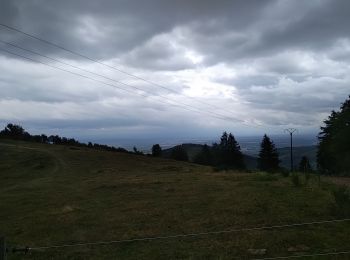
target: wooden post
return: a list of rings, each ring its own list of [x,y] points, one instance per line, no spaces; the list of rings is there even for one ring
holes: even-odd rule
[[[6,253],[7,255],[6,248],[6,244],[5,237],[0,237],[0,260],[6,260]]]

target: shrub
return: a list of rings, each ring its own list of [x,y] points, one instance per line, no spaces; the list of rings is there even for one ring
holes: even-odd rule
[[[301,181],[300,177],[298,173],[293,173],[291,176],[293,185],[296,187],[301,186]]]
[[[214,167],[213,166],[213,171],[216,172],[220,172],[229,170],[229,168],[227,166],[223,165],[219,165]]]
[[[337,188],[333,190],[333,195],[335,200],[336,206],[336,210],[339,215],[346,216],[350,216],[350,188],[349,188],[345,186],[340,186],[342,187],[337,187]]]
[[[171,152],[171,158],[175,160],[183,161],[187,161],[189,160],[187,152],[184,146],[182,145],[178,145],[174,147]]]
[[[270,173],[259,173],[261,174],[257,175],[256,180],[259,181],[263,181],[261,182],[268,181],[276,181],[278,180],[278,176]]]
[[[311,173],[308,171],[306,172],[305,173],[305,180],[307,184],[308,182],[311,177]]]
[[[285,168],[281,168],[280,171],[283,177],[289,177],[290,172],[289,174],[289,172],[290,171]]]

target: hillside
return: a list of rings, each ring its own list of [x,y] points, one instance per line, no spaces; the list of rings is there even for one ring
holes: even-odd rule
[[[189,160],[192,161],[193,161],[195,157],[202,149],[203,145],[201,144],[184,143],[182,145],[186,151],[188,155]],[[164,149],[162,152],[162,156],[165,158],[170,158],[172,151],[174,148],[175,147],[170,147],[172,148]]]
[[[202,144],[198,144],[187,143],[183,144],[182,144],[188,155],[189,161],[192,162],[197,154],[202,150],[203,145]],[[245,163],[248,169],[252,169],[253,170],[257,168],[257,158],[254,157],[249,155],[243,154],[244,160]],[[162,152],[162,156],[165,158],[169,158],[171,157],[171,153],[174,147],[170,147],[172,148],[164,149]]]
[[[333,219],[339,218],[334,211],[334,199],[331,193],[332,185],[324,182],[319,187],[313,179],[308,186],[294,187],[289,178],[284,178],[278,175],[248,174],[233,172],[218,173],[213,171],[209,167],[163,159],[116,152],[97,151],[92,149],[55,145],[36,144],[27,142],[0,141],[0,229],[10,245],[28,246],[32,247],[98,241],[121,240],[136,238],[215,231],[246,227],[255,227]],[[314,253],[347,250],[350,243],[349,231],[350,223],[346,222],[275,230],[241,232],[192,237],[147,241],[140,241],[107,245],[74,247],[33,251],[26,255],[20,254],[10,254],[9,259],[229,259],[237,257],[242,259],[257,258],[249,253],[249,249],[267,249],[266,257],[285,255],[296,255],[303,252]]]
[[[313,169],[316,169],[317,164],[316,159],[317,150],[317,146],[302,146],[298,147],[293,147],[293,153],[294,167],[298,168],[298,166],[302,156],[307,156]],[[281,148],[277,149],[278,151],[281,162],[281,166],[286,168],[290,168],[290,148],[288,147],[283,147],[285,148]]]

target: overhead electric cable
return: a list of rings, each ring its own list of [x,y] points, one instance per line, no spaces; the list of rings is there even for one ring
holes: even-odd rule
[[[126,83],[105,76],[101,74],[90,71],[75,65],[70,64],[66,62],[48,56],[28,49],[12,43],[1,40],[0,41],[1,43],[11,46],[25,51],[51,60],[71,67],[94,75],[98,76],[117,83],[120,84],[145,92],[147,92],[143,89]],[[177,101],[163,95],[158,94],[155,96],[158,96],[171,101],[179,104],[199,111],[203,111],[196,107],[187,104],[182,102]],[[208,113],[221,117],[239,122],[244,123],[246,123],[244,121],[236,118],[224,115],[211,111]]]
[[[107,67],[134,78],[145,82],[151,85],[153,85],[174,93],[181,95],[194,100],[197,102],[204,104],[223,111],[226,112],[222,108],[206,102],[204,102],[195,98],[184,95],[181,93],[177,91],[154,82],[133,74],[120,69],[114,66],[107,64],[96,59],[94,59],[86,55],[80,53],[76,51],[71,50],[67,48],[52,42],[39,37],[8,25],[0,23],[0,26],[19,33],[26,35],[26,36],[42,42],[60,49],[85,59],[89,60],[93,62]]]
[[[179,107],[188,111],[195,112],[200,114],[204,114],[205,113],[210,116],[221,120],[231,120],[230,118],[221,116],[209,111],[201,110],[194,110],[177,104],[171,103],[166,102],[162,100],[155,99],[155,97],[151,96],[141,93],[122,88],[113,84],[108,83],[103,81],[92,78],[88,76],[84,75],[64,69],[53,65],[24,56],[4,49],[0,48],[0,51],[2,51],[10,54],[16,56],[47,66],[78,76],[97,82],[115,88],[134,94],[136,93],[138,95],[148,98],[152,98],[158,102],[163,103],[167,105],[171,105]],[[124,83],[123,84],[127,86],[129,85],[125,83]],[[242,123],[245,124],[244,120]],[[143,91],[142,89],[139,90]]]

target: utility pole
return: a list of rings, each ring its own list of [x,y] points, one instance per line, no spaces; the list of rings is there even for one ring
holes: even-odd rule
[[[290,134],[290,160],[291,165],[290,167],[292,173],[293,171],[293,164],[294,166],[293,161],[293,133],[297,131],[297,129],[293,128],[289,128],[284,130],[285,132]]]
[[[6,253],[7,248],[6,250],[6,244],[5,237],[0,236],[0,260],[4,260],[8,259],[6,257],[7,251]]]

